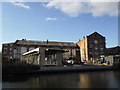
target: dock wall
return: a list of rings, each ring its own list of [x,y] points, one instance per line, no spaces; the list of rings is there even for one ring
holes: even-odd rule
[[[46,72],[44,73],[51,72],[66,72],[79,71],[95,71],[102,70],[100,71],[107,70],[113,70],[113,67],[111,66],[66,66],[68,67],[60,66],[55,67],[57,66],[53,67],[41,67],[40,70],[33,71],[37,73],[37,72],[40,73]]]

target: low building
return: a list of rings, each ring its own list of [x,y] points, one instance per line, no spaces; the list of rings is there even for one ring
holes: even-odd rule
[[[63,53],[67,52],[69,51],[58,49],[44,48],[38,47],[40,48],[37,48],[23,54],[22,57],[22,61],[26,62],[26,63],[38,65],[43,66],[61,66],[64,59],[63,58]]]
[[[109,65],[113,65],[115,63],[120,63],[120,55],[108,55],[110,56],[106,56],[105,59],[106,63]]]
[[[104,58],[107,64],[109,65],[113,65],[113,64],[115,60],[115,56],[107,56]]]
[[[11,60],[9,59],[16,60],[21,60],[21,55],[22,57],[23,53],[27,52],[39,47],[42,48],[46,48],[57,49],[62,50],[66,50],[69,52],[63,53],[63,58],[65,59],[69,59],[71,58],[76,60],[80,60],[79,47],[75,44],[77,43],[69,42],[59,42],[47,41],[49,40],[45,41],[35,41],[23,39],[21,40],[16,40],[15,42],[11,43],[7,43],[2,45],[2,60]]]

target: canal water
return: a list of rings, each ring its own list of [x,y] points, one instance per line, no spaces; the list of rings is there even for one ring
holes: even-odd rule
[[[37,75],[30,75],[18,76],[3,78],[2,84],[2,88],[120,88],[120,72],[118,71],[96,71],[92,72],[74,72],[64,73],[48,74],[50,73],[39,75],[41,74]]]

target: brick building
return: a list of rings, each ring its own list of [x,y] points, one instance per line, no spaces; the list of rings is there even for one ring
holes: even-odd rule
[[[7,60],[13,57],[13,55],[14,57],[13,52],[15,53],[13,49],[14,47],[14,43],[5,43],[7,44],[2,44],[2,60]]]
[[[106,56],[113,55],[120,55],[120,46],[115,46],[117,47],[106,48]]]
[[[16,40],[15,42],[11,43],[7,43],[2,45],[2,60],[5,60],[16,59],[14,60],[18,59],[20,60],[23,53],[27,52],[34,49],[38,47],[42,47],[47,49],[47,48],[51,49],[50,48],[52,49],[53,48],[55,49],[68,50],[69,52],[64,53],[63,57],[64,59],[68,59],[72,58],[76,59],[76,60],[80,58],[79,53],[79,47],[75,44],[77,43],[67,42],[57,42],[47,41],[49,40],[45,41],[34,41],[23,39],[21,40]]]
[[[105,41],[105,37],[104,37],[98,33],[96,32],[95,32],[91,34],[90,35],[83,38],[83,40],[81,40],[78,42],[77,43],[77,44],[80,48],[80,54],[82,62],[84,60],[98,60],[101,55],[105,55],[105,50],[106,46],[105,48],[106,44]]]
[[[83,60],[87,60],[100,59],[98,58],[102,55],[105,55],[106,44],[105,41],[105,37],[96,32],[95,32],[91,34],[90,35],[83,38],[83,40],[80,40],[80,41],[76,43],[70,42],[59,42],[47,41],[49,40],[45,41],[33,41],[24,39],[20,40],[16,40],[15,42],[11,43],[7,43],[2,45],[2,60],[18,59],[21,60],[21,58],[22,54],[29,51],[39,47],[52,49],[66,50],[70,52],[67,52],[63,53],[63,58],[66,59]]]

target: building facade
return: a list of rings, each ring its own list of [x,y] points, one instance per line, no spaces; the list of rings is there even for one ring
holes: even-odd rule
[[[45,66],[59,66],[63,65],[64,58],[63,57],[64,54],[62,54],[69,51],[58,49],[44,48],[39,47],[23,54],[22,57],[22,61],[26,62],[27,63],[36,65]]]
[[[13,47],[14,49],[14,43],[5,43],[7,44],[2,44],[2,60],[7,60],[13,57],[14,57],[13,52],[15,53]]]
[[[16,40],[15,42],[11,43],[7,43],[2,45],[2,60],[11,60],[9,59],[21,60],[21,55],[22,57],[23,53],[28,52],[39,47],[42,48],[50,49],[54,49],[65,50],[69,52],[62,53],[63,55],[63,59],[66,60],[70,59],[75,60],[79,60],[77,61],[83,60],[81,61],[86,60],[98,60],[100,56],[104,56],[105,54],[106,48],[105,37],[96,32],[95,32],[91,34],[90,35],[83,38],[83,40],[80,40],[80,41],[76,43],[70,42],[59,42],[47,41],[49,40],[45,41],[33,41],[24,39],[20,40]]]
[[[34,41],[23,39],[21,40],[17,40],[13,43],[7,43],[2,45],[2,60],[11,60],[9,59],[21,60],[21,57],[23,53],[27,52],[39,47],[46,48],[46,49],[48,48],[55,49],[68,50],[68,52],[64,53],[63,54],[63,58],[66,59],[70,59],[70,58],[74,59],[78,59],[80,58],[79,54],[80,56],[79,51],[79,47],[75,44],[77,43],[67,42],[57,42],[47,41],[49,40],[45,41]]]
[[[81,40],[76,44],[79,46],[80,50],[80,56],[82,61],[85,60],[98,60],[101,55],[105,55],[105,51],[106,47],[105,48],[106,44],[105,41],[105,37],[104,37],[98,33],[96,32],[95,32],[90,35],[83,38],[83,40]]]

